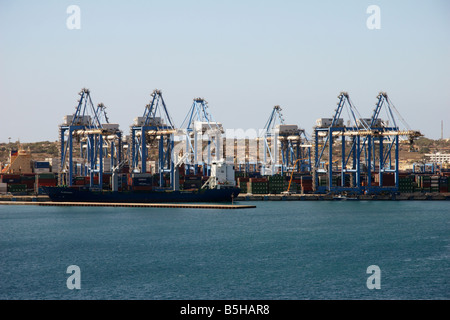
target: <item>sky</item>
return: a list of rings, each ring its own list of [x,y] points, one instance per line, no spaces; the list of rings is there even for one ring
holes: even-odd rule
[[[58,139],[58,127],[65,115],[74,114],[81,88],[89,88],[94,104],[104,103],[110,123],[118,123],[126,135],[135,117],[142,116],[154,89],[160,89],[175,125],[180,126],[196,97],[204,98],[214,119],[230,129],[263,128],[275,105],[280,105],[286,124],[296,124],[310,134],[317,118],[332,118],[341,91],[346,91],[357,110],[365,119],[371,116],[380,91],[385,91],[411,129],[419,130],[428,138],[437,139],[441,138],[441,120],[444,127],[443,138],[450,138],[450,2],[446,0],[411,0],[377,1],[352,0],[334,1],[264,0],[154,1],[0,0],[0,142],[16,141],[33,142]],[[78,30],[69,28],[67,22],[73,22],[73,12],[66,9],[74,4],[80,9]],[[366,9],[374,4],[380,9],[379,20],[374,20],[373,12]],[[378,22],[379,29],[369,29],[367,21]]]

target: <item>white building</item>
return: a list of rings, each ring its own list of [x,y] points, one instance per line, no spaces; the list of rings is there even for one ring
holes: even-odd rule
[[[439,153],[427,154],[424,155],[430,159],[430,162],[441,163],[450,163],[450,154],[445,153],[441,153],[437,152]]]

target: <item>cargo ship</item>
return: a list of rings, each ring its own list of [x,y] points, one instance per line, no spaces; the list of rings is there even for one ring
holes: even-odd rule
[[[172,188],[148,187],[138,186],[134,185],[132,189],[126,190],[119,190],[117,186],[117,174],[113,172],[112,182],[113,186],[111,190],[107,190],[90,186],[43,186],[42,189],[47,194],[51,201],[60,202],[87,202],[110,203],[183,203],[206,202],[232,202],[239,194],[241,189],[236,186],[234,179],[234,166],[221,162],[219,163],[214,163],[211,175],[205,183],[197,188],[180,190],[177,182]],[[139,174],[134,176],[133,182],[147,183],[152,181],[152,178],[146,175]],[[178,176],[174,180],[179,181]]]
[[[170,190],[134,191],[122,191],[100,190],[90,189],[89,187],[77,188],[59,186],[57,187],[42,187],[44,191],[52,201],[59,202],[88,202],[111,203],[181,203],[204,202],[230,202],[239,195],[240,189],[236,187],[220,188],[210,188],[191,190]]]

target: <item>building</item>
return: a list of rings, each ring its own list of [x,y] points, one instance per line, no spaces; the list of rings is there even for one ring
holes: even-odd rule
[[[17,150],[11,150],[10,155],[9,163],[2,169],[2,173],[14,174],[33,173],[32,162],[31,153],[28,152],[22,149]]]
[[[439,153],[439,152],[437,153],[429,154],[425,154],[426,157],[430,159],[430,162],[439,163],[450,163],[450,154],[444,153]]]

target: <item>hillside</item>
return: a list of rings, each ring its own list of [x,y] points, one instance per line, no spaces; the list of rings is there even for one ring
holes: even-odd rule
[[[32,159],[38,161],[43,160],[46,158],[55,157],[59,157],[58,146],[58,142],[42,141],[43,142],[25,143],[12,142],[10,143],[0,143],[0,162],[4,163],[8,161],[10,152],[10,150],[18,150],[19,146],[23,149],[32,153]]]

